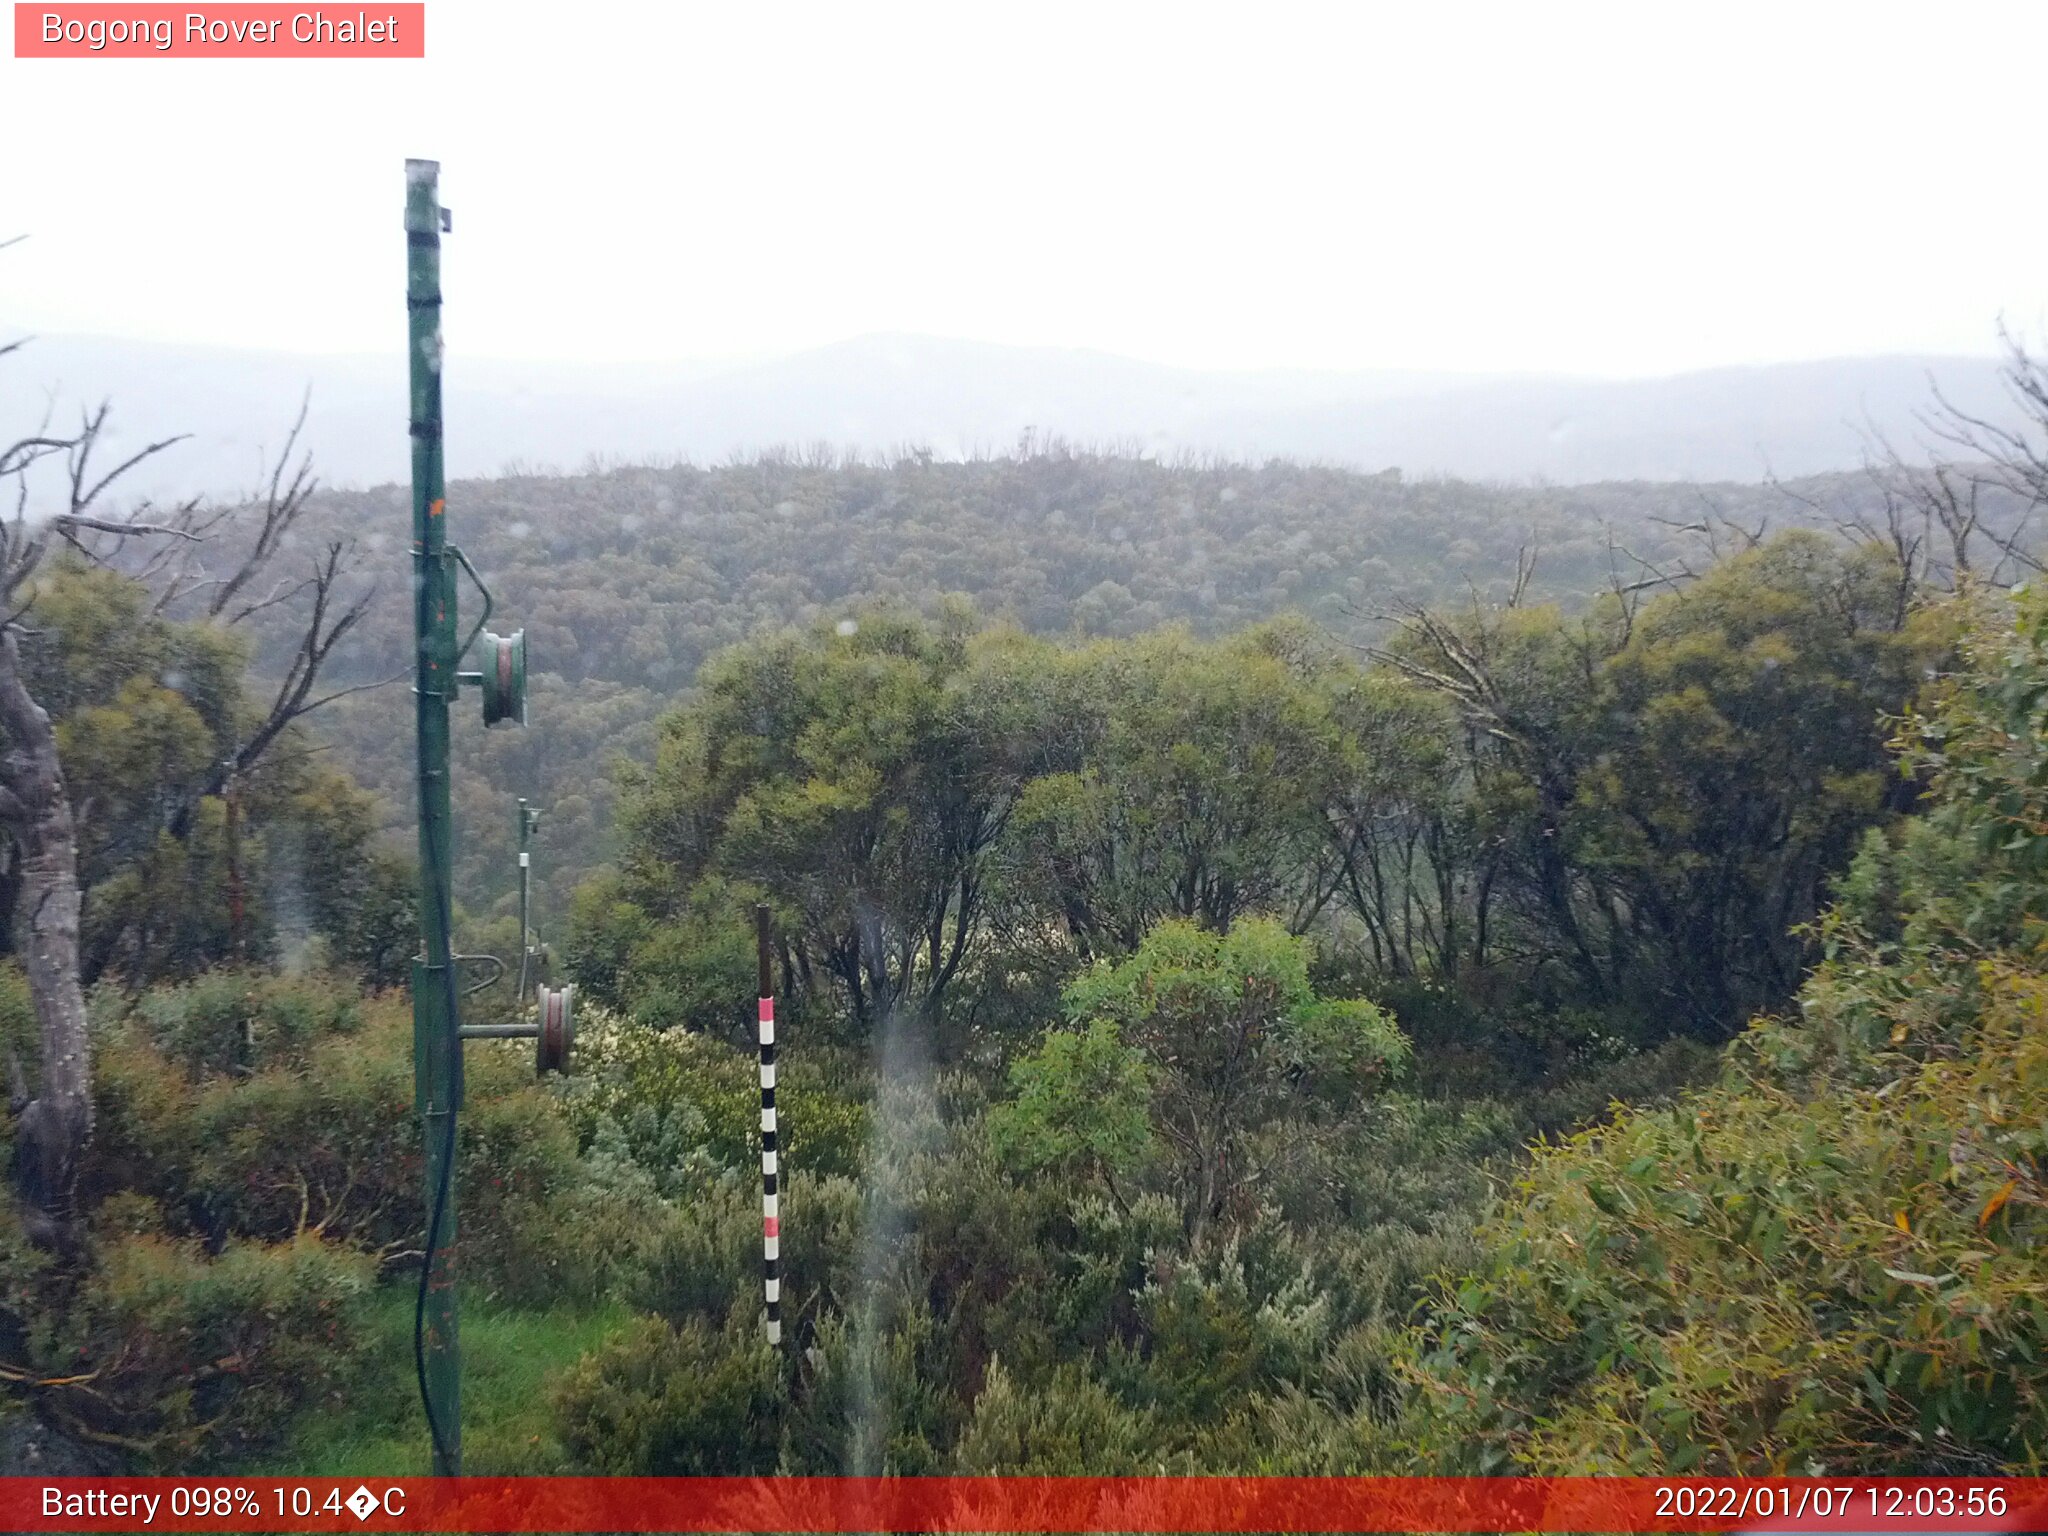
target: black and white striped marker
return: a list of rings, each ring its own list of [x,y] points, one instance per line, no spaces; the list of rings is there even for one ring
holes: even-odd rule
[[[774,1006],[770,952],[770,911],[764,904],[756,908],[759,985],[759,1027],[763,1212],[763,1273],[767,1338],[771,1346],[779,1346],[781,1332],[780,1309],[778,1164]]]

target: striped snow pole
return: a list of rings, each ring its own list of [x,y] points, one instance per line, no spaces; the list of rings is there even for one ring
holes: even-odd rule
[[[771,1346],[779,1346],[781,1330],[780,1317],[778,1154],[775,1074],[774,1006],[770,950],[772,917],[766,904],[756,907],[759,1014],[760,1086],[763,1195],[763,1272],[767,1338]]]

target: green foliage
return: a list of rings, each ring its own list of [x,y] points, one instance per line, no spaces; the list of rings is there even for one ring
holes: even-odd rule
[[[864,1028],[903,1012],[955,1057],[1076,962],[1127,956],[1162,918],[1188,918],[1219,930],[1255,912],[1348,946],[1380,985],[1436,984],[1519,999],[1507,1043],[1529,1063],[1599,1039],[1646,1046],[1677,1030],[1718,1043],[1754,1009],[1783,1003],[1813,955],[1805,927],[1865,830],[1910,806],[1914,787],[1887,771],[1881,715],[1901,709],[1953,631],[1873,552],[1796,532],[1760,544],[1641,604],[1614,598],[1580,617],[1528,606],[1415,619],[1365,668],[1305,624],[1279,621],[1215,642],[1178,631],[1065,647],[972,623],[955,608],[930,622],[889,609],[739,645],[707,662],[699,693],[666,718],[655,766],[629,779],[622,821],[631,855],[577,904],[578,969],[621,1007],[722,1029],[746,970],[743,899],[763,891],[781,914],[790,1001],[842,1013]]]
[[[1127,1399],[1158,1410],[1165,1421],[1180,1427],[1212,1425],[1249,1392],[1272,1389],[1283,1383],[1305,1384],[1327,1340],[1332,1311],[1284,1226],[1268,1218],[1250,1224],[1211,1251],[1180,1261],[1155,1258],[1151,1275],[1135,1296],[1140,1329],[1136,1344],[1109,1352],[1108,1371]]]
[[[216,1258],[206,1259],[193,1247],[145,1237],[116,1244],[102,1255],[100,1271],[71,1326],[84,1325],[100,1342],[87,1356],[111,1354],[117,1363],[107,1390],[143,1407],[139,1415],[156,1445],[154,1456],[166,1470],[183,1466],[202,1443],[208,1457],[235,1458],[275,1439],[292,1414],[322,1394],[346,1386],[362,1358],[361,1307],[369,1286],[370,1266],[360,1257],[307,1237],[273,1246],[231,1242]]]
[[[957,1473],[968,1476],[1059,1476],[1063,1475],[1138,1476],[1156,1473],[1161,1465],[1156,1449],[1160,1435],[1149,1410],[1133,1410],[1082,1369],[1071,1365],[1059,1367],[1045,1383],[1027,1388],[997,1360],[991,1364],[954,1457]]]
[[[1390,1017],[1369,1002],[1316,998],[1309,979],[1308,945],[1270,919],[1250,918],[1219,934],[1182,919],[1160,923],[1126,962],[1100,963],[1069,986],[1065,1002],[1072,1018],[1111,1024],[1096,1053],[1124,1081],[1149,1081],[1152,1131],[1169,1149],[1170,1179],[1192,1234],[1200,1234],[1257,1172],[1246,1159],[1248,1133],[1297,1105],[1302,1088],[1320,1085],[1341,1098],[1396,1076],[1407,1060],[1407,1043]],[[1028,1061],[1024,1083],[1040,1104],[1058,1090],[1090,1092],[1100,1079],[1047,1079],[1043,1055]],[[1117,1066],[1112,1053],[1121,1037],[1143,1065]],[[1099,1126],[1105,1110],[1072,1108],[1067,1116],[1091,1115]]]
[[[693,1319],[710,1327],[720,1326],[736,1304],[757,1289],[761,1244],[759,1187],[748,1187],[734,1177],[703,1182],[665,1224],[628,1298],[639,1310],[657,1315],[678,1327]],[[793,1213],[812,1203],[808,1198],[816,1181],[795,1176],[783,1182],[781,1200],[792,1235],[801,1231],[812,1246],[829,1245],[845,1253],[852,1249],[851,1231],[840,1233],[816,1210],[803,1211],[811,1219],[799,1224]],[[816,1264],[805,1266],[810,1285],[800,1290],[785,1276],[784,1292],[793,1315],[816,1281]]]
[[[1844,865],[1864,829],[1909,799],[1885,761],[1879,716],[1900,709],[1944,647],[1944,626],[1902,607],[1897,568],[1807,533],[1783,536],[1718,567],[1681,592],[1648,608],[1603,670],[1601,708],[1609,726],[1589,731],[1570,832],[1592,883],[1610,885],[1660,940],[1653,955],[1658,1001],[1712,1027],[1780,1002],[1796,986],[1803,950],[1795,930],[1817,915],[1823,873]]]
[[[847,1312],[821,1321],[796,1377],[802,1407],[792,1414],[785,1462],[796,1472],[812,1475],[931,1475],[945,1470],[941,1448],[955,1439],[963,1410],[948,1381],[949,1341],[927,1302],[901,1293],[875,1292],[855,1303]]]
[[[790,1375],[781,1383],[776,1464],[786,1471],[923,1473],[984,1466],[1113,1471],[1261,1466],[1280,1454],[1286,1395],[1338,1392],[1359,1424],[1325,1430],[1353,1466],[1399,1394],[1392,1357],[1396,1326],[1437,1268],[1471,1261],[1470,1230],[1439,1207],[1477,1201],[1480,1183],[1388,1189],[1354,1224],[1341,1211],[1298,1229],[1278,1212],[1226,1213],[1215,1240],[1191,1252],[1178,1204],[1139,1188],[1126,1201],[1082,1193],[1047,1169],[1008,1171],[996,1150],[1007,1134],[955,1074],[908,1074],[879,1087],[871,1106],[875,1143],[860,1165],[861,1181],[810,1175],[792,1152],[782,1163],[782,1297]],[[758,1193],[749,1171],[720,1169],[706,1158],[645,1256],[631,1301],[690,1342],[693,1363],[710,1340],[751,1339],[757,1326]],[[672,1402],[643,1383],[619,1389],[622,1347],[587,1365],[582,1396],[564,1403],[561,1434],[587,1466],[647,1467],[650,1424],[697,1426],[705,1412],[694,1392]],[[1384,1125],[1357,1106],[1321,1130],[1361,1170],[1413,1155],[1454,1160],[1504,1134],[1491,1122],[1446,1130],[1422,1107]],[[727,1472],[761,1464],[767,1447],[721,1440],[688,1426],[695,1466]],[[1340,1352],[1333,1341],[1360,1327],[1369,1331]],[[1113,1420],[1099,1445],[1086,1425]]]
[[[287,978],[259,972],[222,970],[180,986],[160,988],[144,995],[137,1008],[141,1023],[157,1048],[194,1078],[233,1072],[247,1073],[275,1066],[303,1064],[314,1043],[325,1036],[353,1034],[361,1021],[354,989],[329,977]]]
[[[357,1384],[373,1284],[418,1252],[422,1214],[418,1119],[412,1104],[410,1022],[403,998],[364,998],[334,980],[219,972],[127,1000],[105,987],[93,996],[98,1127],[81,1189],[90,1214],[86,1261],[67,1265],[28,1245],[9,1207],[0,1212],[0,1339],[21,1391],[44,1418],[115,1448],[137,1469],[192,1470],[262,1461],[305,1413],[333,1413]],[[545,1307],[617,1290],[638,1273],[671,1215],[652,1190],[578,1157],[575,1134],[556,1096],[534,1081],[527,1051],[472,1046],[459,1154],[465,1294],[471,1303]]]
[[[308,1237],[276,1245],[232,1241],[212,1257],[194,1243],[106,1229],[90,1272],[65,1276],[29,1249],[10,1215],[0,1236],[1,1264],[12,1282],[0,1311],[17,1361],[26,1356],[27,1379],[41,1382],[35,1405],[61,1427],[122,1449],[140,1468],[184,1472],[239,1461],[276,1443],[295,1413],[350,1387],[362,1362],[364,1312],[373,1268],[363,1257]]]
[[[754,1039],[757,979],[754,909],[757,893],[717,877],[696,881],[669,920],[656,924],[635,904],[615,897],[607,901],[602,884],[587,894],[580,889],[573,910],[569,960],[572,977],[594,972],[599,982],[598,997],[607,997],[637,1022],[659,1029],[682,1028],[749,1043]]]
[[[579,475],[521,473],[464,485],[464,544],[531,637],[534,730],[514,736],[457,732],[458,895],[475,910],[501,898],[514,855],[509,803],[523,793],[549,809],[537,857],[544,913],[562,913],[575,883],[628,848],[614,828],[615,760],[652,758],[655,718],[673,706],[709,657],[773,628],[837,621],[859,600],[880,597],[930,617],[954,594],[982,613],[1036,635],[1126,638],[1178,622],[1208,640],[1294,612],[1346,642],[1381,638],[1375,616],[1405,605],[1498,605],[1512,593],[1521,551],[1540,550],[1527,600],[1578,603],[1608,588],[1615,545],[1667,570],[1699,557],[1683,528],[1700,518],[1699,488],[1679,483],[1499,487],[1275,461],[1258,465],[1170,462],[1039,445],[1029,452],[948,464],[910,455],[880,464],[777,452],[723,466],[635,466]],[[303,526],[311,539],[390,529],[378,602],[352,641],[346,682],[387,677],[410,667],[405,491],[390,487],[318,495]],[[409,830],[410,749],[386,693],[347,697],[322,713],[354,776],[383,795],[391,827]],[[1883,519],[1871,481],[1857,473],[1793,485],[1714,486],[1714,507],[1734,523],[1834,527],[1860,514]],[[280,658],[294,639],[280,614],[257,617],[265,658]]]
[[[650,935],[653,925],[648,913],[627,895],[622,877],[613,868],[597,871],[575,889],[570,902],[566,937],[561,948],[568,973],[587,999],[617,1011],[628,1007],[624,989],[635,949]]]
[[[1889,1093],[1809,1096],[1742,1072],[1678,1110],[1631,1117],[1539,1155],[1514,1215],[1483,1234],[1494,1257],[1448,1301],[1438,1323],[1446,1342],[1426,1367],[1448,1415],[1447,1440],[1548,1471],[1895,1470],[1904,1465],[1959,1473],[2030,1462],[2048,1423],[2036,1362],[2048,1340],[2038,1211],[2010,1208],[2035,1154],[1997,1129],[2025,1117],[2048,1081],[2040,1024],[2044,987],[2014,980],[1969,1035],[1969,1061],[1931,1063],[1893,1080]]]
[[[1459,493],[1310,472],[1039,464],[988,470],[636,472],[617,482],[734,534],[731,568],[712,573],[665,524],[636,537],[547,515],[525,578],[547,571],[556,729],[459,749],[467,889],[510,888],[506,776],[548,799],[541,865],[611,864],[576,892],[562,949],[587,1003],[573,1079],[536,1087],[528,1046],[472,1044],[460,1166],[466,1295],[504,1309],[579,1307],[587,1356],[558,1383],[521,1376],[531,1411],[481,1453],[493,1470],[1033,1472],[1987,1468],[2031,1462],[2046,1427],[2037,1394],[2043,982],[2037,970],[2048,620],[1973,642],[1974,668],[1908,717],[1906,773],[1885,762],[1881,721],[1947,653],[1953,629],[1879,558],[1800,537],[1768,542],[1638,606],[1474,608],[1387,634],[1369,662],[1296,621],[1203,638],[1299,599],[1325,619],[1402,596],[1370,518],[1449,516]],[[332,1412],[294,1340],[232,1336],[227,1297],[300,1321],[356,1316],[345,1276],[408,1283],[422,1212],[404,999],[359,996],[318,967],[401,981],[413,940],[403,865],[375,848],[373,803],[290,752],[244,782],[236,808],[247,964],[233,971],[228,802],[205,784],[243,701],[243,653],[143,613],[119,581],[57,572],[40,656],[80,778],[110,810],[88,833],[88,952],[110,978],[93,1002],[100,1127],[84,1189],[103,1266],[71,1288],[43,1255],[0,1242],[11,1361],[106,1368],[108,1426],[150,1456],[252,1456],[295,1415]],[[751,904],[768,899],[780,933],[784,1352],[761,1344]],[[910,601],[852,609],[805,573],[920,522],[946,495],[971,499],[988,548],[931,542],[885,586]],[[411,796],[383,699],[337,706],[372,789],[401,807]],[[1747,1010],[1787,999],[1817,954],[1799,1022],[1759,1024],[1712,1086],[1663,1109]],[[774,527],[831,513],[844,538],[735,591]],[[201,1437],[220,1349],[260,1362],[249,1414]],[[1027,576],[986,567],[1026,531],[1060,557]],[[501,945],[514,920],[504,899],[476,902],[464,930]],[[957,585],[1026,628],[979,624],[936,592]],[[125,1379],[117,1339],[170,1320]],[[1831,874],[1847,864],[1838,906],[1799,936]],[[1101,514],[1143,535],[1106,543],[1075,525]],[[0,972],[0,1030],[30,1030]],[[605,755],[653,746],[652,762],[614,775]],[[1479,1221],[1491,1189],[1521,1172],[1511,1203]],[[86,1421],[79,1393],[37,1405]],[[1286,560],[1251,591],[1239,566]],[[1527,1136],[1563,1135],[1522,1169]],[[1500,528],[1472,558],[1513,556]]]
[[[2040,861],[2040,821],[2029,819],[2040,736],[2032,711],[2048,690],[2048,624],[2031,596],[2009,630],[1986,618],[1967,650],[1968,666],[1910,723],[1908,764],[1929,772],[1935,804],[1928,819],[1897,842],[1869,841],[1823,929],[1828,958],[1803,991],[1797,1020],[1761,1019],[1739,1043],[1719,1081],[1668,1110],[1629,1114],[1539,1153],[1514,1206],[1482,1230],[1488,1261],[1442,1297],[1430,1327],[1415,1428],[1423,1453],[1489,1471],[1517,1464],[1547,1472],[1626,1471],[1971,1472],[2038,1465],[2048,1426],[2038,1361],[2048,1344],[2048,1267],[2042,1262],[2041,1125],[2048,1109],[2048,989],[2027,888]]]
[[[1173,630],[1135,642],[1097,645],[1045,661],[1057,669],[1059,713],[1046,721],[1060,751],[1021,796],[1009,847],[1014,879],[1039,908],[1063,918],[1084,954],[1128,953],[1162,917],[1194,918],[1219,929],[1250,911],[1298,909],[1297,925],[1313,913],[1315,888],[1301,879],[1327,837],[1323,814],[1343,771],[1343,748],[1325,703],[1303,674],[1328,659],[1305,653],[1310,643],[1296,626],[1272,626],[1207,646]]]
[[[275,1243],[311,1235],[383,1256],[417,1248],[422,1221],[418,1119],[412,1102],[410,1013],[402,998],[360,999],[339,987],[228,973],[144,995],[132,1011],[105,1025],[98,1049],[99,1126],[87,1175],[90,1188],[145,1196],[166,1231],[215,1244],[233,1238]],[[548,1090],[534,1083],[528,1051],[471,1046],[459,1156],[467,1277],[482,1293],[530,1302],[591,1293],[614,1281],[648,1237],[644,1198],[609,1189],[579,1161],[573,1125]],[[166,1056],[164,1045],[234,1037],[250,1018],[294,1020],[299,1032],[250,1068],[190,1079],[185,1058]]]
[[[758,1157],[759,1090],[755,1055],[718,1040],[681,1029],[661,1029],[591,1009],[580,1019],[576,1069],[562,1100],[583,1147],[599,1147],[644,1168],[664,1194],[674,1194],[708,1171],[749,1167]],[[832,1082],[829,1062],[793,1056],[778,1077],[778,1105],[783,1148],[793,1164],[819,1174],[855,1172],[867,1134],[867,1112],[846,1081]]]
[[[1122,1044],[1113,1021],[1098,1018],[1081,1029],[1048,1031],[1037,1050],[1015,1061],[1008,1076],[1013,1099],[990,1113],[989,1128],[996,1149],[1008,1164],[1027,1174],[1047,1172],[1098,1174],[1113,1183],[1117,1172],[1133,1169],[1151,1150],[1152,1134],[1148,1111],[1152,1079],[1144,1056]]]
[[[144,1194],[160,1205],[170,1229],[214,1241],[233,1236],[276,1242],[303,1233],[332,1236],[378,1250],[403,1245],[416,1230],[419,1165],[411,1097],[409,1039],[400,1009],[387,1005],[359,1006],[344,992],[308,997],[288,982],[259,987],[241,973],[223,973],[183,987],[145,994],[132,1010],[104,1028],[97,1061],[99,1126],[92,1153],[99,1183]],[[271,1038],[288,1045],[235,1072],[232,1051],[272,987],[316,1021],[347,1027]],[[214,1072],[192,1081],[193,1062]]]
[[[637,783],[624,812],[629,900],[652,917],[688,923],[692,904],[715,899],[719,887],[698,888],[708,875],[770,891],[789,940],[801,957],[785,989],[801,1006],[807,977],[831,978],[845,1007],[862,1024],[897,1014],[933,1014],[982,923],[989,856],[1035,747],[1034,670],[992,645],[970,647],[964,617],[931,626],[879,608],[845,624],[739,646],[706,666],[694,705],[665,719],[656,763]],[[702,947],[655,939],[668,968],[703,966]],[[700,911],[693,921],[716,929],[717,918]]]
[[[328,963],[357,977],[368,988],[379,990],[409,984],[411,960],[418,947],[417,878],[413,862],[382,845],[377,829],[382,809],[377,797],[334,772],[286,771],[296,765],[280,763],[270,770],[277,784],[275,801],[267,802],[258,828],[269,890],[266,900],[273,931],[271,945],[285,964],[307,964],[314,945],[324,946]]]
[[[264,684],[250,677],[250,640],[218,622],[179,622],[155,612],[143,585],[113,570],[64,560],[41,574],[35,588],[37,631],[25,660],[31,691],[51,714],[77,822],[78,874],[84,895],[80,945],[87,981],[107,971],[136,984],[189,977],[240,960],[305,962],[308,941],[324,941],[329,959],[378,986],[400,982],[413,926],[404,864],[374,846],[382,808],[343,774],[310,756],[301,732],[290,728],[231,785],[221,765],[241,746]]]
[[[657,1319],[639,1319],[573,1367],[558,1388],[556,1401],[565,1446],[579,1466],[614,1475],[668,1476],[763,1473],[775,1470],[782,1390],[775,1356],[757,1327],[736,1325],[718,1332],[694,1320],[676,1329]]]

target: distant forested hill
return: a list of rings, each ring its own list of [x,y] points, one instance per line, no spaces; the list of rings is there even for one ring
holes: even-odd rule
[[[1624,380],[1402,372],[1202,371],[1075,349],[1006,346],[923,336],[869,335],[743,366],[717,363],[605,364],[453,357],[446,376],[449,472],[463,478],[534,466],[664,462],[725,463],[772,444],[824,441],[870,451],[918,443],[954,460],[1052,435],[1099,445],[1126,444],[1157,457],[1198,450],[1258,463],[1276,457],[1378,470],[1560,484],[1608,480],[1751,480],[1853,469],[1861,462],[1867,428],[1908,444],[1918,440],[1933,389],[1969,414],[2010,423],[2013,411],[1994,356],[1854,356]],[[74,335],[38,336],[35,366],[63,403],[115,399],[109,447],[127,430],[190,433],[174,454],[137,469],[128,489],[164,498],[241,491],[282,438],[302,393],[312,400],[305,438],[330,485],[371,486],[406,477],[404,330],[394,324],[377,350],[354,356],[292,355]]]
[[[512,798],[524,794],[550,809],[542,844],[543,891],[558,913],[575,876],[604,858],[615,758],[645,756],[655,715],[688,689],[704,657],[751,634],[886,600],[927,611],[951,593],[966,598],[983,618],[1049,634],[1126,635],[1176,621],[1211,636],[1284,612],[1300,612],[1342,637],[1365,638],[1398,605],[1503,601],[1525,550],[1535,557],[1528,598],[1577,605],[1615,581],[1634,582],[1704,557],[1701,523],[1720,533],[1881,516],[1878,488],[1860,473],[1775,485],[1622,483],[1561,487],[1497,487],[1296,465],[1174,464],[1067,452],[1056,445],[1021,456],[962,462],[853,463],[828,455],[771,455],[733,467],[624,468],[601,474],[456,482],[449,496],[450,531],[496,588],[499,628],[526,627],[534,676],[530,729],[484,734],[466,706],[458,739],[457,806],[464,828],[458,887],[474,911],[510,889]],[[409,492],[394,487],[322,495],[301,536],[356,538],[381,583],[379,600],[347,666],[351,681],[409,672]],[[333,705],[324,726],[352,770],[387,799],[394,827],[410,825],[410,705],[402,684]]]

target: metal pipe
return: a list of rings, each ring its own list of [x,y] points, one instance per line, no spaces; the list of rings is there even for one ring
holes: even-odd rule
[[[450,706],[458,689],[455,592],[447,549],[442,429],[440,236],[448,220],[438,201],[438,162],[408,159],[405,213],[413,512],[421,953],[412,966],[416,1103],[422,1122],[429,1230],[416,1321],[416,1362],[433,1445],[434,1474],[453,1477],[460,1474],[460,1348],[456,1280],[455,1120],[462,1092],[459,1016],[451,949],[452,810],[449,777]]]
[[[530,862],[529,841],[532,825],[527,800],[522,796],[517,803],[520,948],[520,964],[515,1001],[522,1005],[527,991],[532,953],[529,913],[529,880]]]

